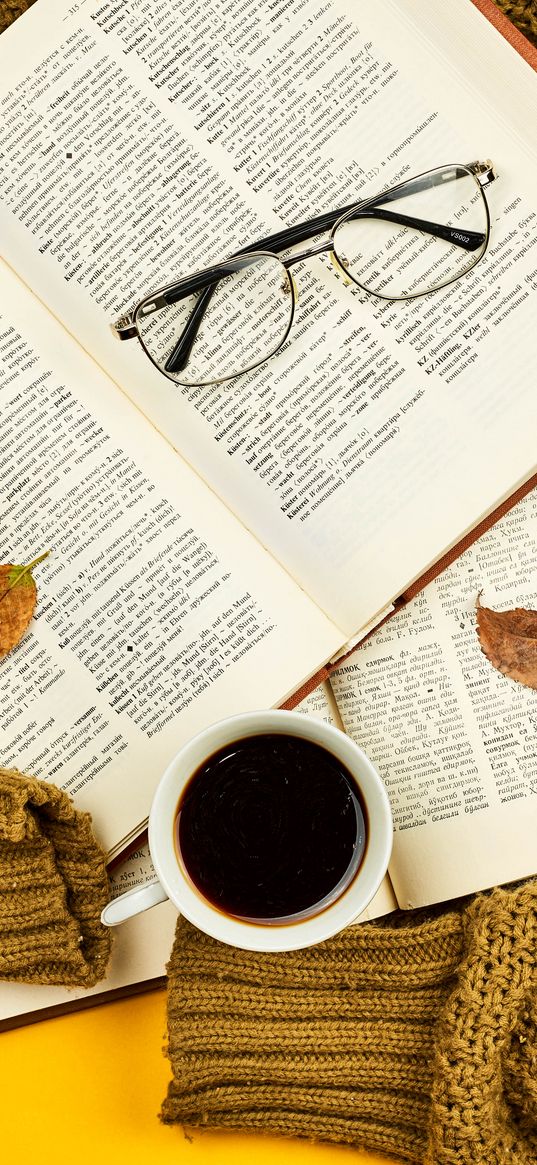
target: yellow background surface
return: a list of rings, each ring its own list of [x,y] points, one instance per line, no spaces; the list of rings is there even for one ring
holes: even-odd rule
[[[197,1165],[335,1165],[386,1165],[388,1158],[351,1149],[255,1135],[190,1131],[188,1141],[181,1127],[163,1126],[157,1116],[172,1072],[163,1051],[165,1039],[165,994],[164,989],[103,1005],[0,1034],[0,1083],[1,1159],[14,1165],[34,1161],[47,1165]]]

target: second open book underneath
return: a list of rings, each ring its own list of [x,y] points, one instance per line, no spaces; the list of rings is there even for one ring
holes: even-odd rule
[[[411,909],[537,874],[537,692],[512,681],[494,669],[482,653],[476,633],[475,600],[481,589],[483,601],[498,609],[535,605],[535,579],[537,575],[537,492],[533,490],[404,609],[392,617],[331,674],[330,682],[317,687],[299,706],[303,714],[321,716],[347,731],[374,760],[388,788],[394,820],[394,845],[387,878],[358,923],[380,917],[399,906]],[[80,1006],[84,999],[97,1001],[105,994],[161,981],[171,949],[176,913],[168,902],[118,927],[111,967],[105,982],[88,993],[3,984],[0,996],[0,1022],[12,1026],[56,1009]],[[154,877],[147,847],[143,847],[111,874],[116,895]]]
[[[402,610],[393,616],[330,675],[330,681],[309,696],[303,708],[329,718],[359,743],[377,766],[388,790],[394,821],[394,842],[387,880],[365,915],[370,919],[398,906],[410,910],[537,874],[537,692],[496,671],[481,650],[476,627],[476,597],[496,610],[535,609],[537,569],[537,493],[535,489],[499,520]]]

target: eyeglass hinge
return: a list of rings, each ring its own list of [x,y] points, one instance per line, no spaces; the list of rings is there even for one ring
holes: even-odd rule
[[[492,161],[489,159],[482,162],[478,161],[470,163],[467,168],[475,175],[481,187],[486,187],[499,177],[495,169]]]
[[[125,313],[110,325],[112,331],[118,340],[125,340],[137,336],[137,331],[132,318],[132,312]]]

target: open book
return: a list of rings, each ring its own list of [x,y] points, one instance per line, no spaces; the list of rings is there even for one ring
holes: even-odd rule
[[[502,609],[535,603],[537,568],[537,490],[520,501],[403,609],[396,613],[297,706],[299,711],[324,718],[350,734],[375,762],[389,790],[394,820],[394,844],[388,875],[358,923],[380,917],[397,908],[427,905],[537,873],[537,692],[512,681],[496,671],[481,652],[476,632],[475,599],[482,588],[483,601]],[[59,1010],[91,1004],[127,988],[159,985],[172,947],[176,913],[170,903],[163,903],[116,928],[110,971],[105,981],[90,991],[2,984],[0,991],[0,1026],[13,1026]],[[112,871],[112,890],[115,895],[154,878],[147,845]]]
[[[76,4],[41,0],[0,38],[2,149],[0,384],[2,466],[1,559],[25,562],[50,545],[54,552],[39,569],[39,604],[32,630],[0,668],[1,762],[53,779],[88,809],[111,856],[142,830],[160,773],[185,740],[209,721],[250,708],[279,704],[325,664],[366,634],[414,580],[534,473],[537,408],[533,379],[537,353],[537,158],[534,139],[537,81],[530,68],[467,0],[423,5],[399,0],[358,8],[348,0],[292,0],[280,10],[265,2],[233,15],[229,5],[163,0],[157,15],[141,1],[81,0]],[[319,258],[297,276],[303,292],[292,338],[269,364],[228,384],[189,394],[154,369],[138,344],[118,344],[108,325],[126,305],[158,285],[232,253],[259,237],[437,165],[492,157],[500,176],[487,193],[492,221],[490,248],[475,273],[423,300],[387,304],[346,287]],[[487,68],[474,68],[476,44]]]

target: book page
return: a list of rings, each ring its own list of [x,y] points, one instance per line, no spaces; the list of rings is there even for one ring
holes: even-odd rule
[[[330,656],[343,638],[277,564],[60,327],[7,268],[0,266],[0,381],[2,496],[0,519],[0,562],[26,563],[50,547],[53,553],[37,568],[38,603],[35,616],[20,645],[0,662],[0,763],[54,781],[93,814],[97,836],[110,851],[146,821],[153,792],[166,765],[193,734],[227,715],[280,703]]]
[[[394,816],[395,831],[390,873],[399,905],[410,909],[537,873],[537,691],[509,679],[493,667],[481,651],[476,630],[476,598],[481,591],[481,603],[498,611],[519,607],[536,609],[537,551],[537,491],[532,491],[380,630],[331,676],[331,682],[346,731],[366,750],[385,780]]]
[[[534,141],[513,132],[513,119],[503,115],[511,94],[533,109],[537,79],[466,0],[453,0],[445,30],[442,5],[435,1],[426,33],[409,28],[405,4],[359,6],[340,0],[292,0],[280,10],[263,0],[250,11],[232,9],[222,0],[162,0],[157,18],[145,0],[81,0],[74,5],[41,1],[0,40],[1,111],[4,118],[2,244],[6,259],[91,353],[350,638],[534,470],[537,403],[528,369],[536,364],[537,166]],[[342,285],[324,254],[295,269],[300,296],[289,342],[267,365],[226,385],[182,390],[153,368],[136,340],[119,345],[107,325],[141,296],[274,231],[370,194],[390,183],[443,163],[493,157],[500,176],[487,193],[493,227],[488,254],[466,278],[425,299],[389,304]],[[475,20],[493,45],[503,84],[496,104],[480,67],[462,75],[455,65],[457,44],[445,45],[454,25],[461,43],[475,32]]]
[[[343,731],[343,725],[337,704],[329,681],[323,681],[296,706],[295,710],[321,719]]]

